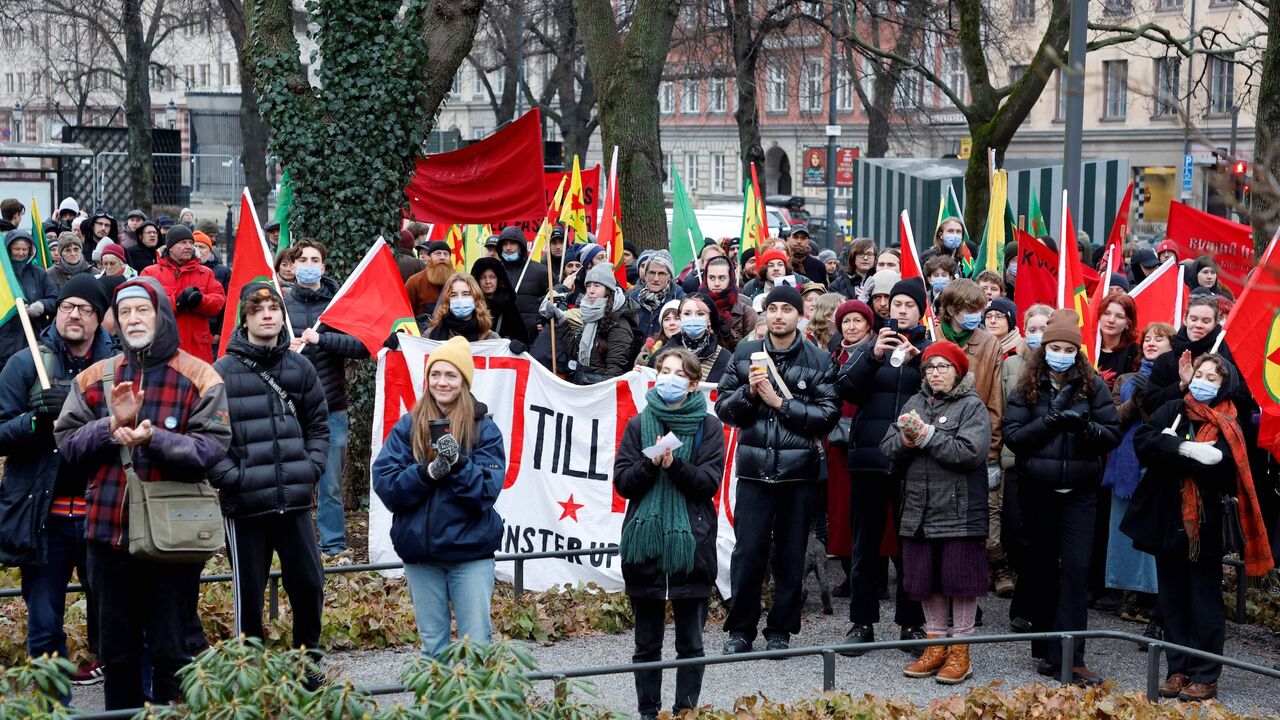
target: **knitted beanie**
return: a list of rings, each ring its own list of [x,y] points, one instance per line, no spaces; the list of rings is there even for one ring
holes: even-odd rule
[[[465,337],[457,335],[433,349],[428,357],[425,373],[429,378],[432,365],[440,361],[447,362],[455,367],[462,376],[466,387],[470,388],[472,384],[474,375],[474,362],[470,344]]]
[[[1080,319],[1076,312],[1070,309],[1058,309],[1053,312],[1044,331],[1041,344],[1046,346],[1053,342],[1067,342],[1079,348],[1084,341],[1079,327]]]

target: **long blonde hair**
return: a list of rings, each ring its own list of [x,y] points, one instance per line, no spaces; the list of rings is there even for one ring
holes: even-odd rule
[[[435,451],[431,446],[430,429],[427,421],[446,418],[450,421],[450,433],[455,437],[463,453],[469,453],[473,446],[476,434],[475,401],[465,380],[458,397],[448,413],[443,412],[432,395],[430,389],[429,373],[431,365],[429,361],[427,368],[423,391],[412,411],[412,424],[411,433],[414,458],[419,463],[429,462],[437,457]]]
[[[838,330],[834,325],[834,315],[840,304],[846,300],[840,293],[825,293],[816,300],[814,312],[809,324],[809,330],[821,348],[825,349],[832,338]]]
[[[427,332],[432,331],[442,322],[450,307],[449,295],[455,282],[462,282],[467,285],[472,294],[475,304],[474,314],[477,320],[479,330],[477,339],[483,339],[493,328],[493,319],[482,290],[475,279],[470,274],[463,272],[454,272],[441,287],[440,297],[428,326]]]

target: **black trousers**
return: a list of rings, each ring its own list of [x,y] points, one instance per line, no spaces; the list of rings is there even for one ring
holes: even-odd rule
[[[882,575],[880,549],[890,507],[897,517],[901,500],[898,482],[889,475],[851,471],[851,514],[850,521],[853,540],[850,570],[850,621],[856,625],[874,625],[880,618],[879,584]],[[894,622],[903,627],[917,627],[925,625],[921,604],[906,597],[902,581],[902,565],[900,556],[893,558],[899,580],[897,584]]]
[[[232,566],[236,613],[236,633],[254,637],[263,638],[263,601],[273,554],[279,553],[282,585],[289,598],[293,625],[292,641],[295,647],[319,648],[323,599],[323,572],[310,511],[303,510],[279,514],[227,519],[227,539]]]
[[[1022,490],[1016,468],[1009,468],[1004,473],[1004,500],[1001,513],[1001,543],[1005,550],[1011,567],[1018,578],[1009,611],[1010,620],[1017,618],[1030,619],[1034,602],[1032,594],[1033,584],[1031,580],[1033,560],[1026,521],[1028,514],[1025,494]]]
[[[635,617],[635,650],[633,663],[661,660],[665,631],[666,600],[650,598],[630,597]],[[708,611],[708,598],[670,599],[675,623],[675,645],[678,659],[704,657],[703,630]],[[676,672],[676,686],[673,715],[684,709],[697,707],[703,680],[704,666],[679,668]],[[635,681],[639,715],[658,715],[661,704],[662,670],[635,672]]]
[[[1032,522],[1028,524],[1032,557],[1032,619],[1034,631],[1087,630],[1088,590],[1097,495],[1091,487],[1060,493],[1052,489],[1026,483],[1021,486]],[[1055,641],[1033,641],[1032,650],[1034,656],[1056,665],[1061,662],[1061,642]],[[1075,639],[1073,666],[1084,665],[1084,640]]]
[[[765,637],[787,637],[800,631],[801,621],[803,573],[809,528],[817,490],[817,483],[800,481],[772,483],[742,480],[737,484],[735,511],[735,543],[730,567],[732,604],[724,625],[726,632],[744,635],[750,642],[754,640],[762,610],[761,602],[766,570],[773,544],[772,573],[774,584],[774,600],[766,621]]]
[[[1225,611],[1222,589],[1223,572],[1220,543],[1205,542],[1199,561],[1191,562],[1184,553],[1164,553],[1156,555],[1156,564],[1159,594],[1158,604],[1162,615],[1166,640],[1183,646],[1222,655],[1225,639]],[[1168,674],[1184,673],[1194,682],[1216,683],[1223,669],[1220,664],[1174,652],[1168,652]],[[1219,511],[1216,506],[1206,507],[1206,513]],[[1202,538],[1208,528],[1202,526]]]
[[[99,638],[99,658],[105,667],[104,695],[106,710],[141,707],[144,701],[142,672],[145,631],[147,652],[152,663],[151,700],[159,705],[182,699],[176,672],[191,660],[186,633],[187,625],[196,612],[202,564],[180,564],[160,563],[134,558],[125,550],[117,550],[104,543],[89,541],[87,545],[88,581],[97,598]]]

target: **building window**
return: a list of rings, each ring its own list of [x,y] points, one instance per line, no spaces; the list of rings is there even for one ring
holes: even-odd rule
[[[692,28],[696,26],[698,21],[698,3],[686,2],[681,4],[679,16],[679,26],[685,28]]]
[[[1210,74],[1209,97],[1209,112],[1215,114],[1228,114],[1234,109],[1234,54],[1223,55],[1210,57],[1208,69]]]
[[[1104,118],[1113,119],[1124,119],[1127,112],[1127,61],[1123,60],[1104,61]]]
[[[229,86],[233,84],[232,67],[230,63],[220,63],[220,72],[221,76],[220,81],[222,86]]]
[[[30,83],[32,92],[37,94],[41,92],[41,75],[39,71],[32,71],[30,74]]]
[[[714,194],[725,194],[725,178],[726,156],[722,153],[717,153],[712,155],[711,178],[711,192]]]
[[[495,95],[500,98],[505,94],[506,76],[506,68],[500,68],[489,74],[489,79]]]
[[[784,60],[779,60],[769,64],[767,68],[767,88],[766,109],[770,112],[785,112],[787,108],[787,71]]]
[[[952,89],[959,98],[963,99],[967,98],[967,74],[959,47],[948,47],[943,50],[943,77],[948,87]]]
[[[820,0],[806,0],[801,3],[801,13],[811,18],[822,19],[825,15],[823,4]]]
[[[699,189],[698,174],[699,168],[698,156],[695,154],[686,154],[684,158],[684,171],[682,175],[682,179],[688,192],[697,192]]]
[[[668,194],[673,192],[673,184],[671,172],[670,172],[673,167],[673,157],[671,152],[663,152],[663,167],[664,179],[662,187],[663,191]]]
[[[822,61],[817,59],[806,59],[803,64],[801,78],[801,94],[800,99],[801,109],[806,112],[817,112],[822,110],[823,102],[823,82],[824,78]]]
[[[1014,20],[1018,22],[1034,22],[1036,14],[1036,8],[1037,0],[1015,0],[1014,11]]]
[[[681,82],[681,113],[689,115],[697,115],[700,111],[700,89],[701,81],[698,79],[686,79]],[[695,72],[692,68],[686,67],[686,73]]]
[[[201,64],[199,67],[199,85],[202,87],[208,87],[210,84],[210,69],[208,64]]]
[[[918,107],[922,96],[923,89],[920,77],[917,72],[905,71],[900,74],[900,78],[896,86],[894,98],[894,107],[900,109],[908,109]]]
[[[454,75],[450,91],[451,94],[456,96],[461,93],[462,79],[462,72],[460,68]]]
[[[1179,91],[1180,58],[1174,57],[1154,59],[1155,83],[1156,96],[1154,103],[1154,116],[1167,116],[1174,115],[1177,111],[1177,103]]]
[[[1181,0],[1157,0],[1156,9],[1158,11],[1180,10],[1183,4]]]
[[[663,114],[673,114],[675,107],[675,96],[674,81],[667,79],[660,81],[659,90],[659,98],[660,112]],[[668,66],[666,75],[670,76],[672,69]]]
[[[484,76],[483,71],[477,67],[473,66],[472,71],[473,86],[472,95],[472,100],[479,100],[484,99],[487,95],[485,87]]]
[[[11,73],[6,73],[6,86],[7,92],[11,94],[16,92],[16,83],[14,74],[10,72]]]
[[[484,127],[473,127],[471,132],[472,134],[472,140],[482,140],[486,136],[487,132]]]
[[[869,56],[864,56],[861,61],[861,74],[859,80],[862,87],[862,91],[869,100],[874,101],[874,86],[877,73],[877,67],[874,60]]]
[[[852,76],[849,68],[847,64],[842,64],[837,72],[837,80],[836,103],[838,111],[848,112],[853,110],[853,100],[854,92]]]
[[[723,113],[727,111],[727,86],[726,79],[722,77],[708,79],[708,96],[707,111],[713,113]]]
[[[1011,85],[1016,83],[1021,80],[1023,76],[1029,71],[1029,65],[1014,65],[1009,68],[1009,81]]]

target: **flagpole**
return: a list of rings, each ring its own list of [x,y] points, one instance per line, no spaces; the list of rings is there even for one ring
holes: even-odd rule
[[[1105,303],[1111,286],[1112,260],[1109,253],[1106,259],[1106,272],[1100,292],[1098,306],[1094,311],[1102,309],[1102,303]],[[1097,368],[1102,350],[1101,329],[1100,323],[1095,323],[1094,363]]]
[[[28,313],[28,308],[24,299],[20,297],[14,297],[15,309],[21,324],[28,346],[33,358],[38,379],[42,389],[46,390],[51,388],[51,383],[40,355],[38,345]]]
[[[1060,221],[1060,232],[1058,252],[1058,290],[1057,305],[1059,310],[1065,308],[1066,290],[1066,261],[1065,244],[1068,240],[1066,235],[1069,218],[1069,211],[1066,204],[1067,198],[1067,191],[1063,189],[1063,200],[1062,213]],[[1075,242],[1073,237],[1070,242]]]
[[[1186,267],[1180,264],[1177,264],[1179,279],[1179,285],[1175,294],[1175,312],[1174,317],[1175,323],[1175,328],[1180,330],[1182,328],[1185,311],[1183,299],[1183,293],[1186,286]],[[1176,263],[1176,260],[1172,261]]]

